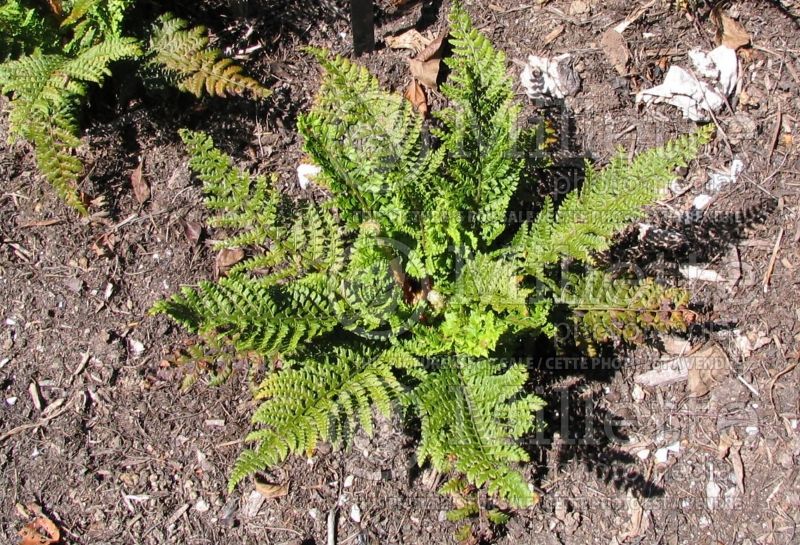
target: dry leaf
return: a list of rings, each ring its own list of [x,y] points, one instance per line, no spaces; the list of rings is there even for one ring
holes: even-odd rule
[[[543,40],[544,45],[548,45],[554,41],[563,33],[565,29],[565,25],[561,24],[554,29],[549,33],[547,34]]]
[[[397,36],[388,36],[385,38],[385,42],[388,47],[394,49],[407,49],[411,50],[416,54],[422,51],[430,44],[432,40],[424,36],[415,29],[411,29]]]
[[[62,17],[63,13],[63,9],[61,0],[47,0],[47,3],[50,8],[51,12],[58,18]]]
[[[199,240],[201,236],[202,232],[202,226],[199,222],[191,221],[183,221],[183,228],[184,234],[187,240],[192,244],[196,244]]]
[[[722,44],[734,50],[749,44],[751,40],[750,36],[740,23],[727,15],[721,15],[721,37],[718,29],[718,41]]]
[[[626,501],[630,518],[627,525],[623,530],[616,538],[618,543],[622,543],[629,539],[642,535],[648,527],[646,514],[644,508],[635,496],[632,490],[628,490]]]
[[[437,89],[438,87],[437,81],[440,68],[441,59],[437,58],[426,61],[420,61],[416,59],[410,59],[409,64],[410,72],[413,77],[427,87],[431,89]]]
[[[409,60],[409,66],[411,75],[428,88],[433,89],[438,89],[437,81],[440,69],[443,42],[448,32],[442,32],[436,39],[431,42],[414,58]]]
[[[215,265],[218,275],[221,275],[225,273],[234,265],[242,260],[245,256],[245,251],[239,248],[225,248],[220,250],[216,258]]]
[[[283,484],[271,483],[257,480],[255,484],[255,488],[257,492],[267,499],[277,498],[286,496],[288,493],[289,487],[288,483]]]
[[[60,531],[53,521],[45,516],[41,516],[26,525],[17,533],[22,539],[20,545],[56,545],[60,540]]]
[[[429,43],[415,58],[416,60],[423,61],[427,61],[436,58],[441,59],[442,53],[442,48],[445,36],[449,33],[445,30],[436,38]]]
[[[612,65],[621,76],[627,74],[627,66],[630,59],[630,53],[626,42],[621,33],[612,28],[607,30],[602,36],[600,44],[606,56]]]
[[[131,175],[131,182],[135,198],[139,204],[142,204],[150,198],[151,194],[150,188],[143,176],[143,172],[144,158],[141,158],[138,166],[133,171]]]
[[[729,374],[729,361],[725,352],[718,345],[710,343],[698,351],[688,358],[688,381],[687,388],[688,392],[691,397],[701,397],[707,394],[713,385]]]
[[[424,117],[428,114],[428,108],[427,99],[424,91],[422,87],[416,79],[412,79],[404,94],[405,97],[410,101],[417,112]]]

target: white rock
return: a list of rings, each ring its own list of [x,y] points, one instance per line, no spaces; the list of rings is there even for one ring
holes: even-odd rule
[[[14,406],[16,403],[18,399],[17,397],[10,397],[6,399],[6,403],[10,406]]]
[[[636,454],[641,460],[645,460],[649,457],[651,452],[650,449],[645,448],[637,452]]]
[[[208,503],[204,500],[201,497],[196,503],[194,507],[195,510],[200,513],[204,513],[209,511],[210,507]]]
[[[300,187],[305,190],[317,175],[321,172],[321,168],[316,165],[304,163],[297,166],[297,174]]]
[[[357,523],[361,522],[362,515],[359,506],[355,504],[354,503],[351,507],[350,512],[350,517],[353,521]]]
[[[352,486],[354,482],[354,476],[352,475],[347,475],[344,481],[343,486],[345,488],[353,487]]]
[[[695,209],[699,210],[703,210],[710,204],[713,199],[710,195],[705,194],[701,194],[696,197],[693,201],[692,205]]]

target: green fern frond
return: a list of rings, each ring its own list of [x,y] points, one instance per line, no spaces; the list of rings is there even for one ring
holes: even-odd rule
[[[585,180],[581,188],[569,194],[554,213],[552,203],[548,202],[533,224],[519,231],[514,245],[519,249],[526,271],[540,277],[545,266],[556,262],[563,257],[569,257],[591,264],[593,254],[608,249],[614,235],[634,220],[643,216],[645,206],[655,201],[674,176],[674,169],[687,164],[710,139],[713,127],[708,126],[691,135],[684,136],[667,143],[662,147],[642,152],[630,163],[622,152],[618,153],[607,167],[599,171],[594,170],[590,164],[586,164]]]
[[[253,423],[261,427],[247,436],[247,441],[260,443],[254,450],[245,451],[238,460],[230,477],[228,489],[232,490],[247,475],[282,462],[289,454],[312,454],[320,439],[340,443],[351,436],[355,427],[359,426],[371,435],[373,409],[388,417],[394,402],[405,391],[393,373],[394,363],[401,360],[385,357],[385,353],[370,351],[358,352],[340,347],[329,355],[295,364],[291,368],[270,376],[260,385],[256,398],[265,400],[253,415]]]
[[[9,58],[13,58],[32,53],[37,50],[47,50],[58,45],[58,34],[53,22],[41,14],[35,2],[27,0],[4,0],[0,5],[0,48],[0,62]]]
[[[82,51],[78,56],[46,55],[38,53],[0,65],[0,87],[3,93],[12,93],[10,120],[10,131],[12,135],[20,136],[34,145],[38,168],[61,197],[72,207],[85,214],[86,209],[76,191],[75,183],[82,170],[82,164],[75,154],[79,142],[76,118],[89,83],[100,83],[109,73],[108,65],[121,59],[135,57],[141,53],[137,41],[127,38],[112,38]]]
[[[436,115],[446,127],[438,133],[444,140],[448,153],[446,164],[448,176],[470,211],[476,212],[477,227],[485,244],[491,243],[505,228],[505,216],[510,198],[517,186],[523,161],[517,156],[515,127],[519,109],[513,102],[513,89],[511,79],[506,72],[505,55],[494,48],[486,37],[475,29],[466,11],[458,4],[450,12],[450,43],[453,48],[452,57],[445,61],[451,72],[446,83],[442,85],[442,92],[453,105]]]
[[[490,493],[498,495],[517,507],[531,506],[534,497],[522,475],[512,466],[528,460],[528,454],[513,442],[533,428],[534,412],[544,407],[543,401],[532,395],[520,395],[520,391],[527,379],[527,373],[523,366],[515,365],[505,370],[488,359],[456,358],[445,359],[435,372],[431,372],[413,394],[416,408],[421,419],[422,433],[417,455],[420,461],[430,460],[434,468],[444,472],[455,470],[464,475],[471,484],[480,487],[486,484]]]
[[[402,228],[410,222],[413,226],[416,218],[408,215],[420,201],[420,192],[428,185],[437,165],[436,157],[424,155],[421,118],[413,112],[410,103],[398,95],[382,91],[377,80],[365,69],[342,58],[331,57],[325,52],[312,50],[326,72],[313,109],[298,119],[298,130],[305,140],[305,150],[323,171],[316,180],[331,189],[337,206],[347,224],[354,229],[366,219],[375,219],[389,232]]]
[[[257,98],[265,98],[270,94],[269,90],[254,79],[243,74],[243,69],[230,59],[222,58],[220,50],[208,48],[209,41],[206,28],[200,26],[189,28],[186,21],[167,14],[160,17],[153,29],[149,50],[153,57],[151,63],[161,66],[176,79],[177,87],[198,97],[207,94],[211,96],[241,95],[247,93]]]

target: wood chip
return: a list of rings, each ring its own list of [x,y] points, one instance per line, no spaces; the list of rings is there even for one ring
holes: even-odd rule
[[[554,41],[563,33],[565,29],[565,24],[559,25],[546,35],[544,39],[543,38],[543,43],[545,46],[550,44]]]
[[[20,545],[54,545],[60,541],[61,537],[59,529],[54,522],[45,516],[40,516],[24,526],[18,533],[22,540]]]
[[[612,66],[615,68],[620,75],[626,75],[628,72],[627,66],[630,59],[630,53],[626,42],[621,33],[612,28],[607,30],[603,35],[600,42],[601,47]]]

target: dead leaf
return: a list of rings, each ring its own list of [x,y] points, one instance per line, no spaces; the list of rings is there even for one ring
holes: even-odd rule
[[[277,498],[287,496],[289,488],[289,483],[279,484],[256,480],[255,487],[256,491],[262,496],[267,499]]]
[[[434,90],[438,88],[437,80],[439,75],[441,59],[437,58],[426,61],[420,61],[416,59],[410,59],[409,62],[410,73],[414,78],[427,87]]]
[[[231,267],[244,259],[245,255],[244,249],[236,248],[223,248],[218,254],[215,261],[215,265],[218,275],[221,275],[227,272]]]
[[[423,61],[427,61],[436,58],[441,58],[442,54],[442,48],[445,38],[448,34],[448,30],[445,30],[425,47],[415,58],[416,60]]]
[[[622,543],[629,539],[642,535],[648,527],[646,514],[644,508],[635,496],[632,490],[628,490],[626,501],[630,518],[628,523],[621,533],[616,538],[618,543]]]
[[[61,18],[63,14],[63,9],[61,0],[47,0],[48,5],[51,11],[57,18]]]
[[[202,233],[202,226],[199,222],[189,221],[183,221],[183,228],[184,234],[187,240],[192,244],[196,244],[199,240]]]
[[[409,66],[411,75],[428,88],[433,89],[438,89],[437,81],[440,69],[444,38],[448,35],[446,31],[440,34],[436,39],[431,42],[414,58],[409,60]]]
[[[20,545],[56,545],[60,540],[60,531],[53,521],[45,516],[40,516],[24,526],[17,534],[23,539]]]
[[[701,397],[707,394],[711,388],[729,373],[729,361],[725,352],[717,345],[713,343],[709,343],[703,348],[694,353],[691,357],[687,358],[688,362],[688,378],[687,391],[691,397]]]
[[[720,18],[721,25],[717,32],[717,40],[723,45],[735,50],[746,45],[750,44],[751,39],[749,34],[745,29],[741,23],[726,15],[722,14]]]
[[[150,188],[143,176],[143,171],[144,159],[143,156],[140,160],[139,164],[133,171],[131,175],[131,182],[135,198],[139,204],[142,204],[151,198],[151,193]]]
[[[428,114],[428,108],[427,99],[424,91],[422,87],[416,79],[412,79],[404,94],[405,97],[410,101],[417,112],[424,117]]]
[[[424,36],[415,29],[411,29],[397,36],[388,36],[385,38],[385,42],[388,47],[392,49],[408,49],[417,54],[426,48],[432,41],[431,39]]]
[[[565,29],[565,25],[561,24],[555,28],[549,33],[545,37],[543,40],[544,45],[548,45],[554,41],[563,33]]]
[[[612,65],[621,76],[627,74],[627,66],[630,59],[630,53],[626,42],[621,33],[612,28],[603,33],[600,44],[606,56]]]

